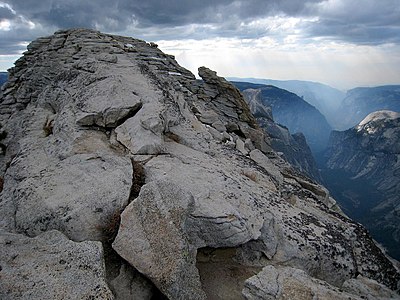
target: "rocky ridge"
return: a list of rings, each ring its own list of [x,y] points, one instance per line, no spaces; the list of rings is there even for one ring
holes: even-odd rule
[[[370,195],[361,195],[362,201],[353,209],[357,210],[364,206],[369,206],[367,222],[368,229],[374,232],[382,243],[389,248],[393,255],[400,256],[399,248],[400,244],[400,174],[400,113],[391,111],[378,111],[368,115],[357,126],[345,131],[333,131],[330,140],[330,145],[326,154],[327,160],[326,164],[329,169],[347,171],[350,175],[352,180],[364,180],[370,185],[376,188],[378,192],[382,195],[381,199],[371,199]]]
[[[125,37],[108,35],[84,28],[56,32],[53,36],[38,39],[30,44],[27,51],[10,71],[9,81],[2,87],[0,109],[3,189],[0,200],[1,250],[11,246],[18,253],[0,252],[0,298],[43,299],[124,299],[128,296],[149,299],[159,290],[170,299],[225,299],[231,297],[253,299],[285,299],[288,292],[310,299],[315,296],[367,297],[384,298],[398,296],[400,275],[396,267],[375,244],[364,228],[341,214],[325,189],[295,171],[271,149],[270,140],[261,130],[239,91],[213,71],[203,67],[199,69],[200,81],[175,62],[174,58],[161,52],[155,44]],[[69,288],[78,277],[84,289],[78,289],[69,295]],[[57,277],[58,289],[52,289],[49,277]],[[33,273],[38,264],[43,264],[41,272]],[[18,255],[29,249],[30,256]]]

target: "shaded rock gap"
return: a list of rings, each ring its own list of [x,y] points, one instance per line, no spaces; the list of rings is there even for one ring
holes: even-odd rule
[[[162,299],[168,299],[145,275],[141,273],[132,266],[113,249],[112,245],[118,232],[121,220],[121,214],[125,208],[122,208],[110,217],[103,229],[103,233],[105,237],[104,241],[102,241],[104,252],[104,258],[106,274],[106,279],[107,283],[114,295],[116,299],[124,300],[128,297],[130,298],[139,295],[144,299],[153,300]],[[145,183],[145,172],[142,163],[131,158],[132,170],[132,183],[129,197],[127,205],[135,199],[139,195],[141,188]]]
[[[143,167],[141,163],[131,158],[132,170],[132,181],[129,195],[128,200],[126,206],[114,212],[105,222],[100,229],[102,230],[103,234],[104,241],[111,247],[111,245],[115,238],[118,232],[121,220],[121,214],[125,209],[133,200],[137,198],[140,192],[141,188],[145,183],[145,172]]]
[[[127,115],[120,119],[116,121],[116,123],[111,126],[106,127],[108,128],[115,128],[121,125],[129,119],[135,116],[139,111],[142,108],[143,104],[144,103],[139,103],[139,105],[138,106],[131,109]]]
[[[197,249],[196,266],[199,271],[202,287],[207,295],[207,299],[211,300],[224,299],[243,299],[242,292],[247,279],[257,274],[261,271],[262,267],[243,264],[237,259],[236,248],[217,248],[206,247]]]
[[[137,198],[140,192],[141,188],[145,183],[145,171],[143,166],[141,162],[135,161],[134,158],[131,158],[132,168],[132,184],[129,197],[129,203],[133,201],[136,197]]]
[[[106,281],[112,292],[117,300],[135,299],[135,295],[147,300],[161,300],[168,299],[146,276],[138,271],[119,255],[112,247],[112,241],[108,242],[103,242],[105,269],[106,271]]]

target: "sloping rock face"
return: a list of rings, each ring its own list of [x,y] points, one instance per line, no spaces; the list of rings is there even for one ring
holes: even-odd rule
[[[106,250],[102,255],[106,262],[107,280],[116,298],[133,297],[151,298],[149,283],[138,277],[139,272],[147,277],[169,299],[223,299],[226,294],[248,297],[246,280],[268,266],[283,266],[293,268],[340,290],[346,282],[361,275],[380,287],[398,291],[400,275],[395,266],[379,249],[363,227],[339,213],[334,201],[325,189],[299,174],[272,150],[269,138],[263,134],[239,90],[205,67],[199,69],[200,80],[178,65],[172,57],[161,52],[156,46],[136,39],[107,35],[91,30],[75,29],[57,32],[53,36],[36,40],[28,46],[28,51],[10,72],[10,80],[3,88],[0,108],[2,129],[2,151],[1,169],[4,181],[0,205],[1,229],[23,240],[28,236],[50,240],[47,232],[61,231],[72,241],[101,240]],[[111,241],[113,249],[120,255],[121,268],[115,268],[109,260],[118,258],[109,247]],[[230,282],[234,278],[235,285],[216,287],[215,281]],[[55,265],[40,273],[43,278],[54,272]],[[261,293],[265,285],[251,287],[251,293]],[[15,277],[9,277],[5,283],[13,289]],[[224,260],[215,260],[214,251],[223,253]],[[41,262],[40,253],[33,249],[31,256]],[[62,272],[66,279],[73,275],[71,269]],[[355,288],[351,295],[362,295]],[[365,288],[368,295],[374,295],[372,290]],[[42,285],[52,284],[44,279]],[[354,285],[361,288],[361,284],[355,281]]]
[[[261,96],[261,91],[258,89],[247,89],[242,92],[249,106],[252,113],[258,122],[261,128],[267,132],[270,140],[271,146],[276,152],[281,153],[286,160],[300,171],[307,175],[318,182],[322,181],[319,171],[310,149],[303,134],[302,133],[290,134],[287,128],[274,122],[271,108],[262,103]]]
[[[303,133],[313,153],[317,154],[325,149],[327,145],[331,128],[324,116],[313,106],[297,95],[286,90],[270,85],[255,84],[246,82],[233,82],[242,92],[248,89],[259,90],[260,93],[258,97],[261,104],[271,107],[274,117],[274,119],[277,123],[282,124],[288,128],[291,133]]]
[[[365,187],[360,191],[354,191],[347,196],[351,201],[347,204],[349,212],[353,215],[355,211],[363,210],[365,215],[359,219],[389,251],[395,258],[400,259],[400,156],[400,113],[389,111],[378,111],[370,114],[356,126],[346,131],[341,132],[333,131],[330,141],[330,146],[327,153],[327,167],[332,170],[338,170],[347,172],[354,186],[359,182],[369,185],[377,191],[375,194],[364,194]]]
[[[229,80],[237,82],[248,82],[256,84],[271,85],[294,93],[319,110],[326,118],[332,128],[336,129],[336,122],[341,121],[337,119],[336,112],[345,96],[345,92],[339,90],[328,85],[317,82],[297,80],[280,80],[248,78],[229,78]]]

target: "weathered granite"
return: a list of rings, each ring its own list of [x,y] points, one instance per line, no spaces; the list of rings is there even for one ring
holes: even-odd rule
[[[122,264],[119,270],[118,276],[113,279],[109,282],[110,289],[112,290],[116,300],[135,299],[151,300],[155,298],[154,288],[149,281],[145,278],[136,270],[128,264]]]
[[[105,271],[103,257],[103,249],[100,242],[87,241],[78,243],[69,240],[61,233],[57,231],[48,231],[34,238],[29,238],[20,234],[16,234],[0,231],[0,298],[5,300],[10,299],[81,299],[115,299],[105,281]]]
[[[141,273],[145,274],[157,284],[169,298],[194,299],[203,299],[205,295],[201,288],[198,272],[195,266],[195,248],[189,244],[189,237],[185,231],[186,223],[194,205],[193,197],[178,186],[168,181],[153,181],[143,187],[138,197],[126,208],[121,217],[121,227],[118,235],[112,247],[124,258],[138,269]]]
[[[266,266],[261,272],[247,280],[243,292],[244,297],[249,300],[286,299],[295,299],[310,300],[315,299],[328,300],[333,299],[344,300],[353,299],[351,300],[370,299],[393,299],[398,298],[398,295],[384,286],[373,281],[360,277],[346,281],[341,288],[330,285],[320,280],[310,277],[303,271],[288,267],[280,267],[276,268],[272,266]]]

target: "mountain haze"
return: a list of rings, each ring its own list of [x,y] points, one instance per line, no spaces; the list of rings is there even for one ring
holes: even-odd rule
[[[331,128],[323,115],[314,107],[295,94],[285,90],[272,86],[242,82],[234,82],[232,83],[242,91],[249,89],[258,90],[260,91],[260,101],[265,105],[271,107],[274,120],[278,123],[287,127],[291,133],[303,133],[306,138],[308,144],[313,152],[317,153],[325,149],[328,141]]]
[[[301,133],[291,134],[287,128],[274,122],[271,107],[270,107],[263,103],[260,89],[247,89],[242,92],[249,106],[252,113],[255,117],[260,125],[267,133],[270,139],[271,145],[272,148],[279,153],[281,153],[286,160],[300,171],[316,181],[321,182],[321,177],[314,158],[303,134]]]
[[[304,100],[319,110],[326,118],[329,124],[336,129],[338,120],[335,115],[336,110],[337,110],[346,94],[342,91],[321,83],[309,81],[293,80],[277,80],[267,79],[245,78],[230,78],[228,80],[254,83],[258,84],[271,85],[281,88],[296,94]]]
[[[345,97],[337,111],[337,122],[339,130],[344,130],[354,126],[366,117],[370,113],[381,110],[390,110],[400,112],[400,85],[386,85],[388,86],[366,87],[361,87],[350,90],[347,92]]]

